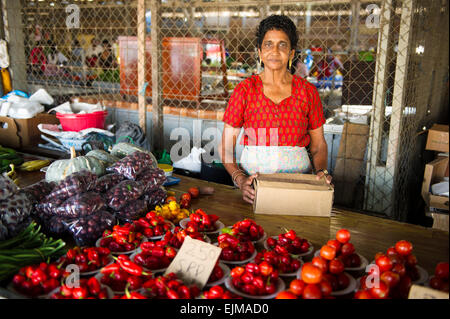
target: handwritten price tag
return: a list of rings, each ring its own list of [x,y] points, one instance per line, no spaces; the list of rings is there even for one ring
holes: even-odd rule
[[[412,285],[412,286],[409,293],[408,299],[449,299],[449,294],[444,292],[433,289],[426,287],[416,285]]]
[[[176,274],[187,285],[196,284],[201,290],[207,282],[220,255],[222,249],[218,247],[187,236],[174,259],[166,270],[165,275],[172,272]]]

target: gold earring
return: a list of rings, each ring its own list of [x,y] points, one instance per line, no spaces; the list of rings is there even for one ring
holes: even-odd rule
[[[259,63],[262,64],[262,61],[260,55],[259,58]]]
[[[292,67],[292,59],[290,59],[289,62],[289,69],[293,68]]]

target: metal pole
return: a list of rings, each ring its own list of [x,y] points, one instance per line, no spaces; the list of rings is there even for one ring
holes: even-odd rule
[[[145,85],[145,31],[145,0],[138,0],[137,5],[138,5],[137,12],[137,35],[138,39],[137,43],[138,51],[138,66],[137,64],[138,72],[138,104],[139,120],[139,124],[145,134],[147,132],[146,127],[146,108]]]
[[[161,41],[160,22],[159,20],[161,16],[161,0],[151,0],[151,60],[152,80],[152,150],[162,150],[164,146],[163,135],[164,128],[163,123],[162,75],[162,48]]]

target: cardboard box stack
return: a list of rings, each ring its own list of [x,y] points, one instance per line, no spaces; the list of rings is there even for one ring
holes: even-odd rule
[[[426,211],[426,215],[433,217],[433,228],[449,231],[449,160],[448,156],[449,148],[449,125],[444,125],[434,124],[428,133],[427,143],[425,150],[436,151],[436,158],[425,166],[422,188],[422,196],[425,201],[427,206]]]

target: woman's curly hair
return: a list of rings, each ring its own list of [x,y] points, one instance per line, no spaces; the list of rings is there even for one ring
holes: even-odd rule
[[[258,49],[261,49],[262,43],[265,35],[268,31],[273,30],[277,30],[282,31],[286,33],[290,41],[291,50],[296,48],[298,41],[297,29],[293,21],[288,17],[284,15],[271,15],[261,21],[258,27],[256,35],[257,37],[257,45]]]

